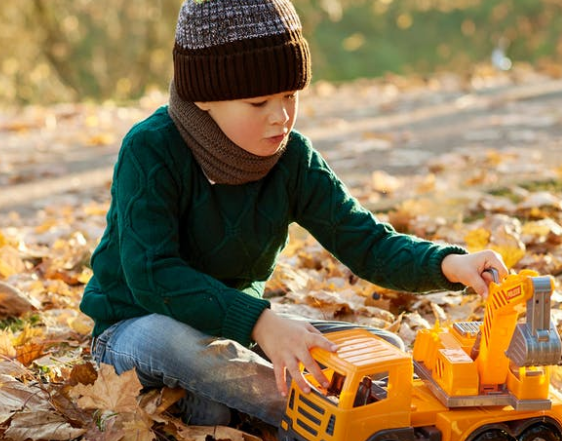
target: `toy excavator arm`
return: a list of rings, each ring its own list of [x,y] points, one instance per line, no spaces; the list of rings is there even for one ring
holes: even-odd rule
[[[484,321],[481,327],[482,336],[476,360],[481,378],[481,384],[497,385],[505,382],[511,360],[516,366],[540,366],[557,364],[560,358],[560,339],[550,323],[550,297],[554,288],[554,282],[551,276],[539,277],[535,271],[525,270],[516,275],[509,275],[499,284],[496,270],[492,271],[495,281],[490,284],[490,293],[486,305]],[[526,302],[527,320],[525,324],[517,324],[519,313]]]
[[[530,366],[545,366],[559,364],[561,351],[561,344],[559,336],[550,320],[550,299],[553,289],[553,281],[551,277],[531,277],[534,296],[527,301],[526,323],[518,324],[514,331],[510,344],[505,354],[517,367]]]

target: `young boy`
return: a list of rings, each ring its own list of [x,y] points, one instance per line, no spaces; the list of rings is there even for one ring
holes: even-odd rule
[[[232,407],[274,425],[279,423],[287,391],[286,372],[304,389],[310,388],[299,372],[299,361],[322,383],[326,381],[308,350],[313,347],[336,350],[322,334],[348,325],[329,322],[309,322],[276,314],[262,297],[265,282],[272,273],[277,257],[287,242],[289,225],[296,221],[360,277],[386,287],[419,292],[437,289],[461,289],[467,284],[485,296],[488,282],[484,269],[495,267],[503,277],[507,271],[501,259],[491,251],[469,254],[458,246],[437,244],[399,233],[375,218],[352,197],[307,138],[293,130],[298,108],[298,92],[308,85],[311,77],[310,56],[297,14],[289,0],[186,0],[180,10],[175,36],[174,73],[169,102],[126,134],[115,168],[107,228],[92,258],[93,277],[86,288],[80,308],[95,320],[93,354],[97,361],[114,365],[118,373],[134,368],[146,387],[179,386],[188,391],[183,406],[189,422],[199,424],[226,424]],[[381,330],[371,330],[398,344],[400,340]]]

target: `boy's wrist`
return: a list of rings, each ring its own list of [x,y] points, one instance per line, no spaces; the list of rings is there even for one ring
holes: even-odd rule
[[[251,335],[252,340],[257,342],[261,333],[267,328],[267,324],[270,320],[273,313],[270,309],[264,309],[258,318],[253,328]]]

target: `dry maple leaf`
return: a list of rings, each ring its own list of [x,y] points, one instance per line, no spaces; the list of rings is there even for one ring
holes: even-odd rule
[[[101,364],[98,376],[93,385],[85,385],[79,384],[73,387],[70,392],[70,396],[77,400],[77,405],[84,409],[97,409],[105,411],[111,411],[119,413],[124,412],[133,412],[138,408],[137,399],[142,386],[134,370],[127,371],[118,376],[113,366],[105,364]]]
[[[77,384],[88,385],[93,385],[97,379],[98,375],[97,371],[94,365],[90,362],[83,363],[73,366],[70,374],[69,383],[73,386]]]
[[[180,399],[185,396],[185,390],[181,388],[172,388],[164,387],[160,389],[153,389],[146,393],[141,397],[140,406],[154,421],[161,422],[165,421],[159,416]]]
[[[37,310],[40,304],[31,300],[15,287],[7,283],[0,281],[0,318],[2,319],[10,317],[18,317],[27,312]],[[4,259],[0,251],[0,260]],[[2,270],[0,270],[0,277],[2,274]],[[0,266],[2,266],[2,262],[0,262]]]
[[[24,411],[37,412],[50,409],[49,396],[46,391],[38,387],[30,387],[20,382],[10,375],[0,374],[0,424],[11,418],[17,413]]]
[[[94,425],[90,426],[89,430],[85,433],[83,437],[83,441],[123,441],[124,434],[122,429],[120,427],[120,422],[115,418],[107,418],[103,423],[103,431],[100,431],[99,425]]]
[[[39,440],[62,441],[75,439],[84,434],[86,429],[74,428],[68,423],[64,417],[51,411],[42,410],[36,411],[18,412],[13,416],[9,427],[5,433],[6,437],[13,441]]]
[[[122,441],[152,441],[155,439],[155,435],[152,429],[152,421],[143,419],[135,419],[131,421],[127,421],[123,423],[123,435]]]
[[[45,349],[48,344],[40,343],[27,343],[17,347],[16,350],[16,359],[25,366],[29,366],[33,361],[41,357],[45,353]]]

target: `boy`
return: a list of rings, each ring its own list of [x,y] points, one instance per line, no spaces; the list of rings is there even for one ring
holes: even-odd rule
[[[276,258],[287,242],[289,224],[296,221],[359,276],[383,286],[417,292],[438,289],[461,289],[467,284],[485,296],[487,289],[486,268],[495,267],[502,276],[508,272],[500,258],[492,251],[470,254],[458,246],[436,244],[396,232],[360,206],[306,138],[292,129],[298,113],[298,92],[307,86],[311,78],[310,53],[297,15],[290,0],[186,0],[180,10],[175,36],[174,71],[169,103],[132,129],[124,139],[115,169],[106,231],[92,258],[93,276],[84,293],[81,309],[95,319],[93,354],[97,361],[114,365],[118,373],[134,368],[146,387],[179,386],[188,392],[183,404],[186,420],[198,424],[227,424],[231,407],[277,426],[284,408],[287,372],[305,389],[310,389],[297,368],[301,362],[321,383],[327,382],[308,350],[316,346],[336,350],[322,334],[346,325],[330,322],[314,322],[277,315],[262,297],[264,285],[273,270]],[[371,330],[399,344],[399,339],[381,330]]]

